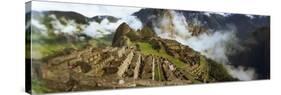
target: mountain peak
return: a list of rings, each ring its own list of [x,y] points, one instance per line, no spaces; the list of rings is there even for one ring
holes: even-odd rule
[[[90,17],[90,21],[95,21],[99,23],[100,23],[105,19],[106,19],[110,22],[115,22],[115,23],[121,18],[113,17],[115,16],[103,15],[98,15],[100,16],[95,16],[91,18]]]
[[[157,37],[155,33],[150,27],[146,26],[145,26],[140,30],[134,31],[128,24],[124,23],[122,23],[116,30],[112,43],[112,46],[122,47],[123,46],[128,46],[131,41],[135,42],[136,41],[142,40],[146,41],[154,37]]]
[[[124,22],[118,27],[116,32],[118,32],[118,31],[126,33],[130,31],[131,29],[129,25],[126,23]]]
[[[115,34],[112,41],[112,46],[120,47],[125,45],[129,43],[130,40],[127,36],[126,38],[126,34],[132,31],[133,32],[134,32],[133,29],[130,28],[128,24],[124,23],[122,23],[116,30]]]

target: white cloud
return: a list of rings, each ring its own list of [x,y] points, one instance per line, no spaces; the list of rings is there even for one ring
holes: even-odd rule
[[[90,22],[90,25],[86,27],[84,31],[82,32],[89,36],[97,38],[95,37],[103,37],[105,35],[111,34],[112,32],[116,32],[115,31],[120,25],[121,24],[124,22],[128,24],[131,28],[135,30],[140,29],[142,28],[142,24],[140,20],[134,16],[127,16],[122,18],[116,22],[111,22],[107,19],[103,19],[100,23],[94,21]]]
[[[115,22],[109,22],[108,19],[104,19],[100,22],[102,23],[99,23],[94,21],[90,22],[90,25],[86,27],[84,31],[82,32],[89,36],[97,38],[98,37],[104,37],[102,36],[107,35],[115,31],[115,29],[123,22],[121,21],[120,20],[114,23]]]
[[[123,22],[126,22],[132,29],[137,30],[142,28],[142,26],[143,26],[141,21],[135,16],[128,16],[121,18],[122,23]],[[118,27],[120,25],[119,23]]]
[[[246,81],[255,79],[256,75],[255,70],[251,68],[247,68],[247,70],[245,67],[239,66],[236,68],[230,65],[224,65],[229,72],[232,76],[241,80],[245,80]]]
[[[155,25],[154,29],[155,31],[160,37],[168,39],[172,39],[177,41],[192,48],[197,51],[209,58],[219,63],[222,63],[233,77],[237,78],[241,80],[250,80],[255,79],[255,70],[253,69],[245,69],[245,68],[241,66],[237,68],[227,64],[231,64],[229,61],[227,56],[232,54],[236,52],[236,50],[243,50],[243,47],[239,44],[239,40],[236,36],[235,33],[235,29],[231,29],[222,31],[223,30],[219,31],[218,30],[213,32],[203,33],[197,36],[193,36],[191,35],[191,31],[188,30],[188,25],[186,21],[184,16],[182,14],[174,12],[175,11],[169,11],[172,17],[170,20],[169,17],[163,17],[159,19],[161,20],[153,24]],[[168,25],[172,24],[173,25],[172,29],[169,29],[172,31],[170,31],[166,29],[171,27]],[[195,25],[200,25],[198,21],[195,19],[196,20],[192,22],[198,23]],[[226,14],[221,14],[226,16],[228,15]],[[176,35],[171,35],[174,34]]]
[[[39,11],[47,11],[51,10],[62,11],[72,11],[77,12],[84,15],[84,16],[91,17],[99,15],[111,15],[117,17],[122,17],[127,16],[135,12],[140,10],[141,8],[132,7],[128,7],[112,6],[102,5],[86,4],[82,4],[68,3],[50,2],[33,1],[32,8],[32,10]]]
[[[225,16],[230,16],[232,14],[228,13],[216,12],[212,12],[212,13],[221,15],[227,17]]]
[[[252,19],[256,18],[253,16],[255,15],[250,15],[248,13],[246,16]]]
[[[46,30],[47,32],[47,27],[41,23],[41,22],[36,19],[32,18],[31,21],[31,23],[32,27],[40,29],[40,30],[45,32]],[[28,26],[27,25],[27,27],[28,27]]]
[[[111,33],[110,32],[104,29],[103,26],[96,22],[91,22],[89,26],[87,26],[83,32],[84,33],[87,35],[91,36],[92,37],[101,37],[105,34]]]

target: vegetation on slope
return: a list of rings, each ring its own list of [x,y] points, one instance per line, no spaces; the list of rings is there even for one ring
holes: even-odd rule
[[[141,52],[142,53],[146,55],[150,55],[162,57],[167,59],[176,66],[176,68],[181,70],[185,70],[187,65],[185,63],[178,59],[166,53],[167,52],[163,49],[157,50],[156,51],[150,43],[144,42],[137,42],[139,48]],[[189,79],[194,83],[202,83],[199,81],[195,80],[191,74],[187,73],[186,75],[188,78]],[[158,68],[156,68],[156,76],[160,78],[160,80],[162,76],[163,77]]]
[[[153,48],[153,47],[150,43],[144,42],[139,42],[137,43],[141,52],[146,55],[152,55],[161,57],[166,58],[173,63],[178,67],[180,68],[185,66],[185,63],[184,63],[180,60],[173,57],[167,54],[166,51],[162,49],[158,51]]]

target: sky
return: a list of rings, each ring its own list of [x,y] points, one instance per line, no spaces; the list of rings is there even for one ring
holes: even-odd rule
[[[88,17],[91,17],[99,15],[113,15],[116,17],[124,17],[129,15],[140,10],[141,8],[134,7],[130,7],[112,6],[103,5],[85,4],[81,4],[69,3],[51,2],[33,1],[32,4],[32,10],[35,11],[47,11],[51,10],[62,11],[73,11],[81,14]]]

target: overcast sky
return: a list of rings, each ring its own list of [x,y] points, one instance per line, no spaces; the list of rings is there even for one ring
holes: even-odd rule
[[[72,11],[77,12],[84,15],[84,16],[91,17],[98,15],[111,15],[117,17],[122,17],[127,16],[135,12],[140,10],[142,8],[128,7],[110,6],[103,5],[85,4],[66,3],[53,2],[52,2],[32,1],[32,10],[39,11],[57,10],[58,11]]]

